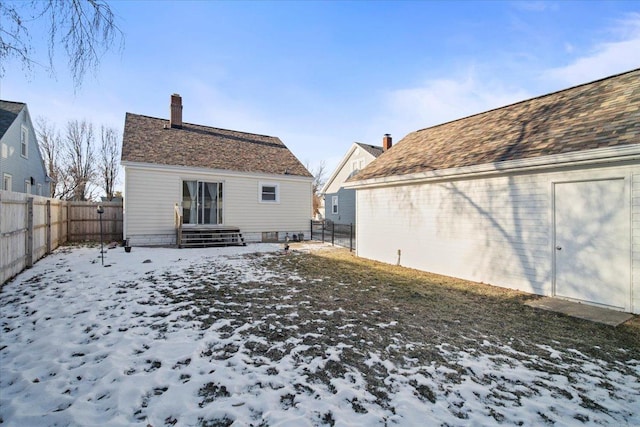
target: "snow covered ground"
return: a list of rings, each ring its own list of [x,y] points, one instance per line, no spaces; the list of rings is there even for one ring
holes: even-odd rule
[[[358,299],[367,296],[353,294],[351,299],[336,299],[335,305],[321,304],[313,293],[316,288],[329,286],[282,269],[269,268],[268,261],[280,256],[281,245],[260,244],[243,247],[182,250],[166,248],[134,248],[128,255],[121,247],[106,251],[104,268],[97,248],[61,248],[4,286],[0,295],[0,423],[10,426],[230,426],[334,426],[511,425],[640,425],[640,360],[603,361],[574,350],[541,345],[531,355],[507,343],[469,337],[467,349],[444,342],[427,343],[401,332],[397,319],[368,306],[362,311]],[[348,285],[332,282],[334,289]]]

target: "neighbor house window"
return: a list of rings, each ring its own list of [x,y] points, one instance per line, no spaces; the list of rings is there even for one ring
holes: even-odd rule
[[[5,173],[3,175],[3,190],[10,191],[12,191],[12,175]]]
[[[38,183],[37,186],[37,195],[42,196],[42,184]]]
[[[28,157],[28,130],[25,126],[21,126],[21,155],[26,158]]]
[[[338,196],[332,196],[332,213],[334,214],[338,214]]]
[[[267,203],[279,203],[279,185],[274,183],[259,183],[259,201]]]
[[[30,194],[31,194],[31,181],[32,180],[29,179],[25,180],[24,191],[25,193]]]

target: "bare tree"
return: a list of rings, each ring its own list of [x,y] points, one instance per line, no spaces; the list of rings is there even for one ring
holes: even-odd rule
[[[39,147],[47,170],[47,174],[52,180],[50,191],[51,197],[56,197],[65,198],[64,191],[62,187],[63,182],[60,182],[61,175],[59,153],[61,148],[61,141],[59,133],[53,124],[49,123],[43,116],[36,119],[36,129]]]
[[[105,191],[107,200],[111,201],[114,197],[114,188],[117,179],[120,153],[117,132],[114,128],[101,126],[101,144],[99,164],[99,170],[102,187]]]
[[[63,46],[67,55],[69,68],[76,88],[80,86],[87,70],[97,68],[103,53],[111,48],[117,39],[123,47],[123,34],[117,25],[115,15],[105,0],[45,0],[21,1],[1,0],[0,5],[0,66],[0,77],[4,76],[6,60],[14,58],[22,63],[23,69],[30,71],[37,62],[34,58],[34,50],[31,42],[30,27],[48,25],[48,70],[54,74],[54,55],[57,48]]]
[[[76,120],[70,120],[67,124],[66,132],[63,149],[64,158],[63,163],[64,178],[72,191],[72,199],[78,201],[83,201],[90,200],[92,197],[90,185],[95,177],[96,171],[96,160],[94,152],[94,147],[95,143],[93,129],[93,125],[85,120],[80,121]]]
[[[326,179],[326,165],[324,160],[318,163],[316,167],[312,169],[307,161],[305,165],[310,172],[314,178],[312,185],[313,198],[312,205],[312,216],[316,217],[316,215],[320,214],[320,208],[322,204],[322,197],[320,191],[325,183]]]

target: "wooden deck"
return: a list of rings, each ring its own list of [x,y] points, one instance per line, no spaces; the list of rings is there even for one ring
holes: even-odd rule
[[[206,247],[231,246],[245,246],[246,244],[239,228],[230,226],[202,225],[184,225],[178,230],[177,243],[179,248]]]

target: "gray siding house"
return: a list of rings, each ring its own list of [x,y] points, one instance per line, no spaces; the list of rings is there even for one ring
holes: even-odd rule
[[[323,187],[321,193],[324,199],[324,219],[339,224],[354,224],[356,220],[356,207],[355,190],[343,188],[344,182],[361,170],[383,153],[387,149],[391,147],[392,141],[391,136],[385,135],[383,139],[383,147],[354,142]]]
[[[0,175],[2,182],[0,189],[4,190],[31,194],[48,197],[50,196],[50,179],[47,175],[45,166],[39,149],[35,132],[28,109],[25,103],[0,100]]]

